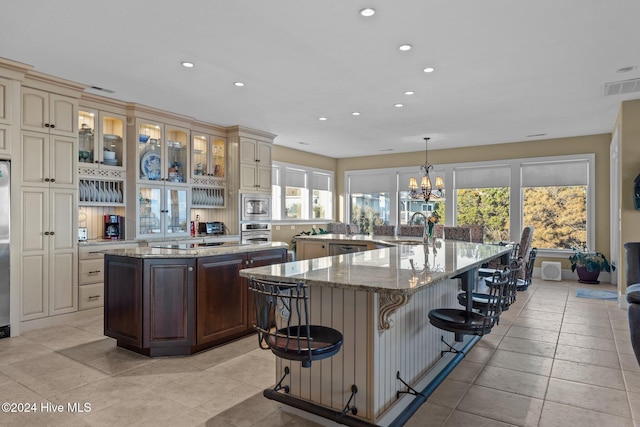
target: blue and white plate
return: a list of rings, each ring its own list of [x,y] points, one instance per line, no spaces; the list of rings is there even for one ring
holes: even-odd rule
[[[161,159],[160,154],[154,151],[148,151],[142,156],[141,161],[141,171],[144,178],[151,180],[159,180],[161,176]]]

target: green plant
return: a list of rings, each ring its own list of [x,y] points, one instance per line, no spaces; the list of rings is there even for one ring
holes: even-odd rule
[[[591,252],[574,248],[574,254],[569,257],[572,273],[579,267],[585,267],[587,271],[591,272],[596,271],[602,271],[611,272],[611,270],[615,270],[615,265],[609,263],[605,255],[600,252]]]

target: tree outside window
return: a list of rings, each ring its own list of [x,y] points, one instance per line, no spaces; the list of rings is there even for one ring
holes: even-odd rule
[[[509,202],[509,187],[500,187],[498,188],[485,188],[463,189],[457,190],[456,224],[459,226],[472,225],[484,225],[484,241],[491,242],[510,241]]]

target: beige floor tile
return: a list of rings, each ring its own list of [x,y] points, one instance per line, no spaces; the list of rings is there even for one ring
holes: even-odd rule
[[[640,393],[629,392],[628,394],[632,417],[636,422],[640,421]]]
[[[486,366],[474,382],[474,384],[490,388],[537,398],[544,399],[549,378],[545,376],[493,366]]]
[[[636,358],[634,354],[619,354],[619,358],[622,370],[627,371],[636,372],[640,373],[640,367],[639,363]]]
[[[556,358],[552,367],[551,377],[577,382],[612,388],[625,391],[624,379],[620,370],[616,369],[577,362],[562,360]]]
[[[561,326],[562,322],[560,321],[539,319],[535,318],[527,317],[520,317],[514,321],[512,325],[521,327],[530,328],[541,329],[551,331],[560,331]]]
[[[498,349],[494,354],[487,364],[491,366],[501,367],[506,369],[510,369],[540,375],[549,376],[552,367],[553,359],[544,357],[502,350]]]
[[[582,314],[568,314],[566,312],[563,318],[563,322],[568,323],[584,324],[585,325],[600,326],[608,324],[610,325],[610,320],[606,317],[600,317],[600,318]]]
[[[631,427],[634,425],[631,419],[612,415],[604,413],[557,403],[549,401],[545,401],[539,426],[542,427],[565,427],[573,425],[583,427]]]
[[[616,352],[616,343],[613,339],[596,337],[571,333],[561,332],[557,343],[559,344],[593,349]]]
[[[34,359],[46,355],[51,355],[54,353],[51,349],[41,345],[36,344],[29,340],[20,340],[20,345],[5,345],[0,348],[0,367],[19,362],[23,362],[30,359]],[[7,338],[0,340],[0,343],[4,341],[11,342],[15,338]]]
[[[454,370],[449,374],[448,378],[459,381],[465,382],[472,383],[482,369],[484,365],[483,364],[471,362],[467,360],[462,360]]]
[[[105,379],[63,392],[57,394],[51,400],[56,403],[77,402],[87,403],[91,404],[92,412],[102,410],[112,406],[119,406],[123,401],[127,401],[148,391],[143,387],[132,383],[125,379],[109,377]]]
[[[558,340],[559,332],[540,329],[522,327],[518,326],[512,326],[509,330],[506,335],[507,337],[511,337],[527,339],[541,341],[555,344]]]
[[[543,400],[530,397],[474,385],[473,385],[460,403],[457,409],[487,418],[511,424],[522,426],[536,426],[540,417],[543,404]]]
[[[562,333],[571,333],[602,338],[613,339],[614,335],[613,331],[609,325],[605,326],[597,326],[581,324],[571,323],[563,323],[561,330]]]
[[[640,372],[626,371],[622,371],[622,373],[626,387],[627,391],[640,394]]]
[[[275,375],[275,360],[270,360],[252,355],[248,354],[237,357],[231,360],[208,369],[205,371],[218,376],[226,376],[240,382],[254,386],[261,389],[270,387],[276,384]]]
[[[554,378],[550,378],[546,399],[550,401],[606,413],[617,416],[629,418],[631,417],[627,395],[624,391]]]
[[[490,334],[483,336],[482,339],[475,345],[487,347],[495,349],[503,338],[503,335],[498,335],[494,333],[490,333]]]
[[[73,366],[62,369],[56,369],[45,374],[22,380],[21,383],[33,390],[42,396],[50,398],[61,392],[70,390],[107,378],[105,374],[96,369],[77,363]]]
[[[605,323],[609,318],[609,314],[604,310],[593,310],[588,308],[580,307],[567,307],[564,312],[565,315],[588,317],[594,319],[600,319]]]
[[[553,358],[555,353],[556,345],[553,343],[546,342],[507,336],[500,343],[498,349],[502,350],[528,354]]]
[[[453,412],[444,425],[444,427],[467,427],[471,426],[478,427],[507,427],[513,425],[488,418],[457,410]]]
[[[561,313],[548,312],[544,311],[536,310],[525,308],[520,312],[519,316],[522,317],[537,319],[541,320],[561,322],[563,318],[563,314]]]
[[[560,313],[560,314],[564,313],[564,305],[549,305],[542,301],[540,302],[534,302],[530,301],[525,305],[524,309],[540,311],[545,312],[556,313]]]
[[[453,411],[451,408],[433,404],[428,401],[424,403],[408,421],[405,425],[407,427],[438,427],[443,426]]]
[[[607,367],[616,369],[620,369],[620,364],[618,354],[614,352],[564,345],[558,344],[556,351],[556,359],[572,361],[582,363]]]
[[[429,402],[434,404],[451,408],[455,408],[463,397],[471,385],[471,384],[465,382],[449,379],[445,379],[443,382],[428,399]]]
[[[22,361],[16,362],[9,365],[0,366],[0,372],[13,379],[20,381],[64,369],[68,368],[81,367],[80,363],[57,353],[53,353]]]
[[[493,354],[495,350],[490,347],[486,347],[475,345],[469,352],[465,357],[465,360],[476,363],[484,364],[490,359]]]

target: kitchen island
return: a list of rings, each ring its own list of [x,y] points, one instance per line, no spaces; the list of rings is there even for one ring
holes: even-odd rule
[[[433,308],[458,307],[457,294],[461,288],[470,290],[475,283],[477,268],[483,263],[509,253],[508,247],[436,239],[432,246],[405,238],[381,237],[379,242],[368,236],[327,235],[305,236],[308,241],[354,243],[365,240],[391,247],[243,270],[241,276],[288,282],[304,281],[310,288],[311,323],[329,326],[343,332],[344,343],[339,353],[328,359],[313,362],[311,368],[302,368],[300,363],[277,358],[275,378],[278,382],[287,369],[289,373],[282,383],[289,386],[289,394],[265,390],[265,396],[278,400],[296,408],[350,425],[393,425],[411,404],[414,396],[406,393],[405,383],[418,390],[430,383],[453,355],[449,353],[442,358],[440,352],[446,349],[440,338],[462,349],[466,342],[456,343],[453,334],[430,326],[427,312]],[[357,413],[352,415],[341,413],[349,405],[357,406]]]
[[[163,247],[137,247],[105,251],[104,268],[105,299],[104,308],[104,334],[117,340],[117,346],[150,356],[188,355],[254,332],[254,320],[253,299],[247,298],[247,281],[238,274],[242,268],[286,262],[287,244],[278,242],[246,244],[226,242],[220,245],[199,247],[189,244],[170,245]]]

